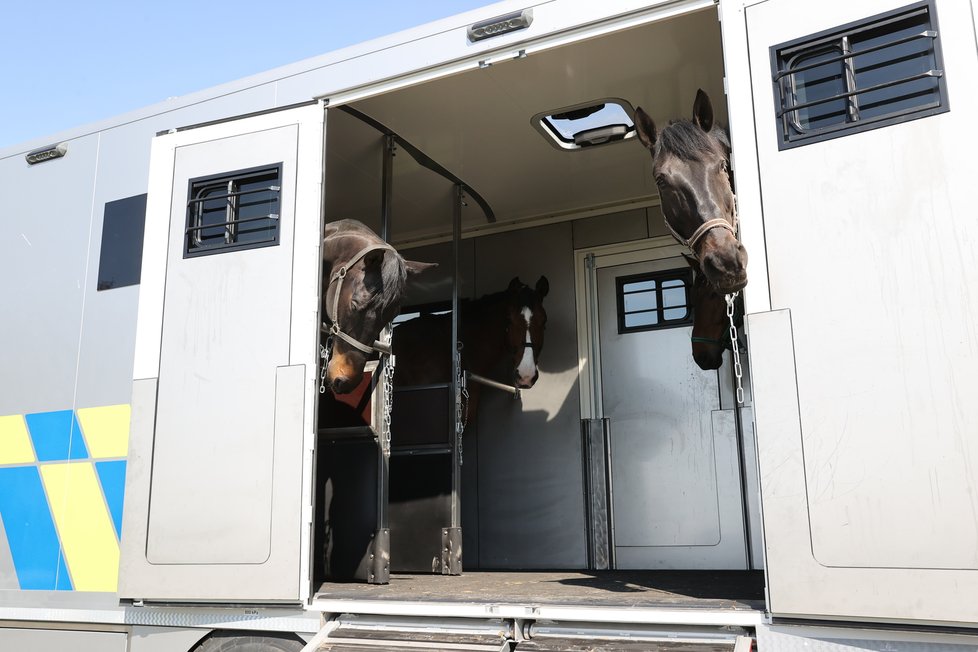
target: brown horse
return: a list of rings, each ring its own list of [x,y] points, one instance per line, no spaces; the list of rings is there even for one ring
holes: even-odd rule
[[[367,227],[356,220],[341,220],[327,224],[324,230],[323,255],[322,313],[331,343],[325,383],[337,394],[349,393],[361,383],[365,363],[372,354],[384,348],[376,341],[381,331],[398,313],[408,277],[431,267],[436,264],[408,261]]]
[[[533,289],[514,277],[506,290],[484,296],[479,299],[460,303],[460,338],[463,343],[461,364],[465,371],[488,377],[504,360],[508,361],[509,377],[501,382],[525,389],[532,387],[539,377],[537,362],[543,347],[547,316],[542,303],[549,291],[549,281],[542,275]],[[425,315],[399,324],[394,330],[392,344],[397,360],[394,378],[395,387],[450,382],[452,369],[451,350],[451,313],[435,315]],[[471,419],[477,409],[481,384],[469,382],[468,414]]]
[[[651,117],[639,107],[635,112],[635,124],[639,141],[652,152],[654,176],[667,226],[678,241],[689,247],[699,262],[704,275],[717,290],[725,294],[741,290],[747,283],[747,252],[737,238],[736,206],[729,164],[731,148],[726,132],[714,127],[712,103],[706,93],[698,89],[694,103],[692,120],[675,120],[658,133]]]
[[[710,284],[703,273],[697,260],[693,256],[683,255],[694,274],[691,296],[693,319],[691,338],[692,355],[697,365],[704,370],[716,370],[723,364],[723,352],[732,348],[730,333],[730,324],[725,297]],[[743,313],[738,302],[734,318],[735,324],[742,325]]]

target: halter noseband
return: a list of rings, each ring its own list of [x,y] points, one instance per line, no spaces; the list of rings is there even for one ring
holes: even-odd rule
[[[736,237],[736,225],[737,219],[735,214],[733,225],[724,218],[715,218],[702,223],[693,233],[689,238],[683,238],[672,226],[667,219],[664,220],[667,228],[676,239],[688,248],[695,254],[694,246],[705,236],[707,232],[715,228],[723,228],[729,231]]]
[[[376,352],[388,355],[392,354],[390,344],[375,340],[372,346],[360,342],[342,330],[338,321],[338,310],[339,298],[342,292],[342,285],[349,269],[353,267],[359,260],[372,251],[379,250],[389,250],[396,253],[394,248],[385,243],[370,245],[360,250],[343,265],[332,274],[326,291],[327,293],[332,289],[333,283],[339,280],[331,304],[331,310],[327,310],[326,317],[332,323],[328,330],[331,337],[338,337],[350,345],[364,353],[369,354]]]

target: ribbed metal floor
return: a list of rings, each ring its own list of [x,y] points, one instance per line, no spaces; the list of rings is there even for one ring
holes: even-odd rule
[[[762,571],[600,571],[590,572],[560,571],[554,572],[476,571],[457,576],[394,574],[389,585],[370,585],[362,583],[323,583],[315,596],[316,600],[365,600],[455,603],[533,604],[624,607],[659,607],[693,609],[764,611],[764,581]]]

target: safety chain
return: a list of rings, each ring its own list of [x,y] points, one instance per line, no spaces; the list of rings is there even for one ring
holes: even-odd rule
[[[739,292],[725,295],[726,307],[726,314],[730,323],[730,339],[734,362],[734,372],[736,380],[736,395],[737,403],[741,405],[744,403],[744,391],[742,383],[742,378],[743,372],[740,357],[738,341],[738,330],[734,322],[735,302]]]
[[[466,377],[461,364],[461,353],[463,346],[462,342],[457,342],[455,357],[456,369],[455,420],[455,426],[459,465],[461,466],[463,462],[463,433],[467,423],[469,394],[467,388],[467,384]]]
[[[319,354],[321,359],[321,365],[319,391],[320,394],[324,394],[326,390],[326,382],[327,368],[330,360],[333,340],[332,336],[327,338],[325,346],[320,342],[320,350]]]
[[[394,353],[381,355],[381,360],[384,365],[383,376],[383,393],[382,438],[384,454],[389,457],[391,450],[391,425],[394,393],[393,380],[396,361]],[[389,324],[381,333],[382,341],[389,346],[392,339],[393,325]]]

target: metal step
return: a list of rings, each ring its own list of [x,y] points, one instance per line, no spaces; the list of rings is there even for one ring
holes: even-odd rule
[[[513,620],[509,619],[480,619],[382,616],[344,614],[334,619],[304,648],[303,652],[365,652],[383,650],[387,652],[452,651],[493,652],[754,652],[754,639],[752,631],[737,627],[682,626],[664,627],[656,625]]]
[[[521,641],[515,646],[515,652],[751,652],[753,648],[753,636],[745,630],[738,628],[717,628],[699,627],[665,628],[634,624],[570,623],[538,621],[525,625]]]
[[[342,615],[328,624],[328,634],[323,637],[317,636],[303,652],[364,652],[382,650],[386,652],[457,651],[486,652],[511,652],[513,645],[512,624],[501,619],[481,620]]]

